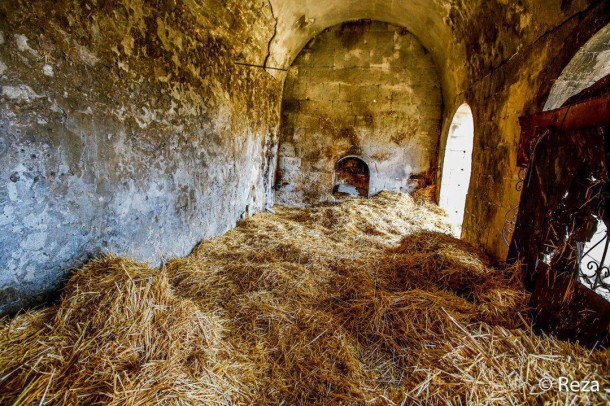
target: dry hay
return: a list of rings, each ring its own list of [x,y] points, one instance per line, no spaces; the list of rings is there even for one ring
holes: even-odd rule
[[[116,256],[102,259],[83,267],[72,277],[58,305],[5,320],[0,330],[0,403],[5,404],[310,404],[390,405],[413,404],[528,404],[549,400],[559,403],[579,401],[606,405],[605,393],[562,394],[555,389],[542,394],[537,384],[542,377],[599,380],[602,387],[610,387],[607,375],[610,368],[610,353],[606,350],[590,351],[580,346],[533,334],[528,327],[526,295],[514,268],[494,269],[485,255],[443,233],[449,230],[439,209],[421,198],[386,193],[369,200],[351,199],[339,205],[307,209],[276,208],[277,212],[257,215],[221,237],[201,243],[189,257],[173,260],[160,271]]]

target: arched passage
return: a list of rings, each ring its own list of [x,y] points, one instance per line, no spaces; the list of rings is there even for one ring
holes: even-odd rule
[[[383,191],[412,192],[423,185],[422,179],[429,179],[430,171],[436,162],[442,119],[442,99],[440,79],[433,59],[417,38],[406,29],[378,21],[360,20],[342,23],[319,34],[304,48],[290,68],[286,79],[282,101],[282,121],[279,140],[276,197],[277,204],[293,206],[312,205],[331,199],[335,165],[338,159],[348,156],[361,156],[369,165],[374,162],[370,193],[375,194]]]
[[[474,132],[474,122],[472,112],[468,104],[464,103],[457,110],[452,121],[449,132],[444,156],[439,205],[447,211],[451,222],[454,227],[454,233],[456,237],[460,237],[464,214],[466,199],[470,182]]]
[[[341,159],[336,163],[334,179],[333,193],[346,194],[354,196],[362,196],[369,197],[370,173],[369,168],[365,161],[358,157],[353,156],[349,156]]]

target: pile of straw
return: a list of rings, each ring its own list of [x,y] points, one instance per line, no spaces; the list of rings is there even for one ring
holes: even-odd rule
[[[74,273],[58,305],[5,320],[0,330],[0,404],[245,404],[392,405],[415,404],[527,404],[547,400],[607,404],[607,393],[562,393],[555,387],[545,392],[537,385],[542,378],[568,377],[578,380],[599,380],[601,388],[609,388],[610,351],[590,349],[533,334],[528,326],[526,293],[514,268],[494,269],[484,254],[443,233],[449,231],[442,212],[426,200],[385,193],[371,200],[350,199],[338,205],[306,209],[277,208],[275,213],[258,214],[224,236],[201,243],[188,258],[173,260],[159,271],[123,258],[107,257],[92,263]]]

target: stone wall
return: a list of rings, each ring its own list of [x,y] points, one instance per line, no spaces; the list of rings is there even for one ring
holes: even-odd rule
[[[608,24],[594,35],[574,56],[562,72],[561,76],[555,81],[543,110],[550,110],[559,108],[565,104],[571,97],[590,87],[610,74],[610,24]]]
[[[335,162],[346,156],[359,156],[368,164],[370,171],[370,195],[385,190],[409,192],[426,183],[431,177],[430,170],[435,168],[442,110],[442,100],[439,77],[433,60],[417,39],[404,29],[380,22],[360,21],[342,24],[327,30],[313,39],[302,51],[289,70],[284,89],[277,184],[277,201],[282,204],[307,205],[331,199]]]
[[[233,227],[240,218],[272,204],[272,182],[275,168],[281,84],[261,69],[234,65],[234,60],[261,65],[267,56],[269,39],[273,36],[274,18],[267,2],[238,0],[172,1],[119,0],[115,1],[38,0],[32,1],[8,0],[0,4],[0,314],[37,301],[56,290],[68,270],[100,252],[112,252],[159,264],[165,257],[186,255],[200,239],[220,234]]]
[[[482,62],[467,64],[471,78],[469,83],[455,99],[447,102],[448,112],[456,108],[465,101],[472,107],[475,125],[475,136],[472,175],[463,228],[463,239],[483,247],[498,260],[507,259],[508,247],[505,243],[502,232],[507,220],[511,220],[518,207],[521,194],[516,187],[519,178],[517,167],[517,149],[521,131],[519,117],[541,111],[549,98],[550,90],[566,66],[582,46],[597,32],[610,22],[610,1],[592,1],[589,5],[562,3],[549,5],[545,19],[552,19],[565,13],[569,15],[549,29],[535,36],[531,33],[536,25],[533,21],[517,32],[509,41],[498,35],[488,38],[485,48],[514,50],[513,55],[498,62],[488,61],[488,66],[480,66]],[[477,31],[493,31],[493,20],[477,27]],[[481,54],[477,59],[486,60],[488,54]],[[509,242],[512,235],[506,232]],[[558,14],[552,14],[551,10],[557,10]],[[442,153],[445,145],[440,144]]]
[[[341,22],[369,18],[408,28],[430,54],[403,30],[390,27],[410,51],[424,62],[416,68],[434,78],[434,61],[442,89],[435,84],[423,100],[434,100],[439,112],[441,90],[446,112],[453,112],[465,101],[473,108],[475,127],[473,171],[464,224],[464,239],[483,247],[499,259],[507,258],[502,234],[506,213],[518,203],[516,149],[519,138],[518,116],[540,111],[549,98],[550,89],[579,48],[610,21],[610,2],[603,0],[434,1],[254,0],[86,0],[8,0],[0,2],[0,245],[0,314],[36,300],[56,289],[67,270],[100,252],[111,251],[158,263],[167,256],[186,254],[198,240],[227,231],[243,216],[271,205],[278,139],[279,107],[284,71],[312,38]],[[353,133],[347,125],[327,119],[319,128],[332,128],[337,147],[325,159],[330,162],[351,151],[361,152],[374,144],[378,125],[365,110],[355,109],[352,113]],[[429,137],[416,138],[426,145],[411,146],[400,134],[389,131],[395,124],[385,123],[386,145],[366,152],[374,176],[374,156],[379,155],[396,169],[400,153],[425,150],[435,131],[427,118],[418,124],[430,124]],[[336,28],[323,35],[341,46],[341,65],[361,63],[357,45]],[[328,114],[329,102],[297,99],[283,107],[288,117],[297,110]],[[308,166],[316,162],[314,139],[304,138],[284,147],[284,158],[307,151]],[[435,170],[435,156],[442,157],[452,114],[443,115],[439,152],[412,166]],[[288,77],[286,89],[295,90],[301,69],[313,71],[302,57]],[[402,167],[397,185],[410,188],[409,177],[420,172]],[[328,165],[316,170],[323,194],[328,192]],[[355,98],[337,86],[332,91],[345,101]],[[281,68],[267,71],[233,62]],[[393,67],[397,61],[376,61],[372,65]],[[395,108],[384,100],[378,114]],[[375,101],[385,90],[370,88]],[[327,74],[346,74],[332,65]],[[314,56],[317,40],[304,53]],[[310,198],[294,190],[294,200]],[[301,134],[285,125],[284,134]],[[414,112],[397,110],[399,116]],[[423,91],[415,85],[414,96]],[[394,55],[380,46],[379,52]]]
[[[329,0],[322,2],[315,0],[270,0],[278,19],[277,34],[271,44],[270,66],[288,68],[308,41],[324,30],[341,22],[365,18],[391,23],[406,28],[418,38],[435,61],[441,79],[444,107],[438,174],[442,169],[442,159],[453,113],[465,101],[471,106],[475,117],[475,139],[472,180],[467,203],[463,238],[482,247],[499,260],[506,259],[507,249],[502,233],[507,213],[518,204],[520,195],[515,189],[518,174],[515,169],[516,149],[520,131],[518,116],[542,110],[548,98],[550,89],[572,57],[585,42],[610,19],[609,2],[605,0],[524,0],[508,1],[486,0],[405,0],[401,1],[379,0]]]

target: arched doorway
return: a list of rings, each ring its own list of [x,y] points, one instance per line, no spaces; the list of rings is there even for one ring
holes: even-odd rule
[[[447,211],[451,223],[454,229],[454,235],[460,238],[467,195],[470,182],[474,132],[474,122],[472,112],[468,104],[464,103],[458,109],[455,114],[449,130],[444,158],[441,184],[439,205]]]
[[[336,163],[335,168],[333,193],[354,196],[360,196],[369,197],[370,172],[369,168],[365,161],[358,157],[353,156],[349,156],[341,159]]]

